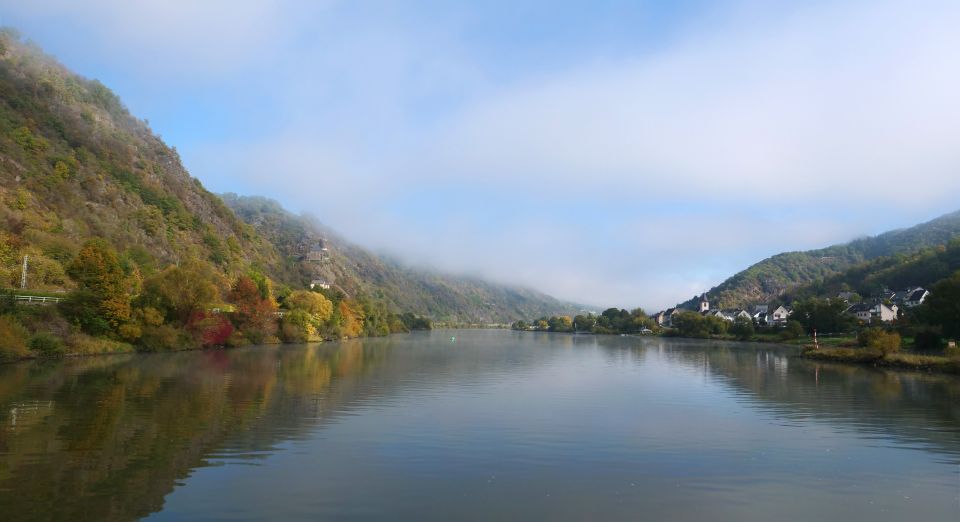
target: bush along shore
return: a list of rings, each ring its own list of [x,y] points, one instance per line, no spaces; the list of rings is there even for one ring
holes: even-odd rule
[[[859,333],[856,341],[833,347],[816,344],[805,344],[800,357],[811,360],[868,365],[882,367],[960,374],[960,349],[954,344],[948,345],[941,354],[921,351],[916,351],[918,346],[923,346],[924,340],[921,336],[919,343],[914,339],[914,352],[902,352],[903,341],[898,333],[881,328],[866,328]]]
[[[232,275],[217,271],[208,262],[188,261],[158,270],[144,277],[136,266],[125,262],[107,242],[96,239],[87,242],[68,266],[67,274],[76,287],[57,303],[25,304],[11,290],[0,294],[0,362],[32,358],[131,352],[156,352],[277,343],[297,343],[366,336],[378,336],[432,327],[429,320],[412,314],[392,314],[381,301],[360,297],[350,299],[337,289],[309,290],[275,286],[269,278],[254,269]]]

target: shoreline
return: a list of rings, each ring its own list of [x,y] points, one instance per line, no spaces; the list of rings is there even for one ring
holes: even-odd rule
[[[555,333],[573,335],[615,336],[625,336],[643,338],[657,338],[680,339],[721,342],[732,342],[779,346],[801,350],[795,357],[812,361],[828,362],[888,369],[960,375],[960,358],[943,355],[922,354],[906,351],[893,353],[886,356],[866,348],[857,347],[853,348],[840,345],[850,342],[856,342],[856,338],[852,336],[820,338],[821,346],[819,350],[813,350],[808,338],[788,339],[784,340],[759,338],[739,339],[730,336],[690,337],[675,335],[651,334],[627,334],[583,332],[533,332],[537,333]],[[512,330],[519,332],[528,332],[520,330]],[[829,343],[823,344],[824,339]]]
[[[940,373],[956,375],[960,375],[960,358],[950,357],[943,355],[930,355],[905,352],[899,352],[886,355],[866,348],[821,348],[817,350],[805,345],[803,351],[797,356],[803,359],[813,361],[840,363],[861,366],[899,370],[921,371],[929,373]]]
[[[377,338],[386,337],[390,335],[407,334],[414,332],[428,331],[430,330],[410,330],[412,331],[391,333],[384,336],[364,336],[322,339],[299,342],[267,342],[256,344],[247,344],[236,346],[223,345],[180,349],[176,350],[152,351],[138,350],[132,345],[126,343],[129,349],[80,353],[66,353],[56,356],[45,356],[41,354],[32,353],[29,355],[14,359],[0,359],[0,366],[37,361],[53,361],[91,357],[98,357],[118,355],[148,355],[193,352],[228,350],[256,347],[277,346],[305,344],[320,344],[343,341],[354,339]]]
[[[855,348],[826,345],[816,350],[804,339],[766,339],[762,338],[740,339],[726,336],[696,337],[656,334],[630,334],[579,332],[537,332],[532,333],[547,333],[577,336],[587,335],[594,336],[679,339],[698,341],[749,343],[759,345],[769,345],[801,349],[794,357],[810,361],[837,363],[895,370],[917,371],[955,375],[960,375],[960,358],[937,355],[920,354],[909,352],[899,352],[887,355],[864,348]],[[289,344],[319,344],[368,337],[345,337],[338,339],[324,339],[295,343],[278,342],[274,343],[249,344],[240,346],[221,346],[190,348],[167,351],[139,351],[131,345],[125,350],[65,354],[52,357],[34,354],[16,359],[0,360],[0,366],[4,365],[37,361],[54,361],[58,360],[117,355],[148,355],[158,353],[170,353],[225,350],[262,346],[281,346]],[[833,337],[838,343],[855,340],[851,337]],[[462,328],[446,327],[433,330],[487,329],[485,328]],[[531,333],[523,330],[508,330],[521,333]],[[396,332],[401,334],[425,330],[413,330],[409,332]]]

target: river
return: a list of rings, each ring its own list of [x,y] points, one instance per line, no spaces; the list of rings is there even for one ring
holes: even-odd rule
[[[789,347],[656,338],[604,337],[475,330],[432,332],[321,344],[146,355],[136,354],[0,365],[0,519],[5,520],[467,520],[891,520],[960,520],[960,378],[801,361]]]

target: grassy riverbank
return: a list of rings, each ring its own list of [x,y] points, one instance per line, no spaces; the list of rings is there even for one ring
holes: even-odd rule
[[[823,347],[816,349],[807,345],[800,356],[810,360],[868,365],[880,367],[942,372],[960,375],[960,357],[956,356],[918,354],[901,352],[886,354],[866,348],[837,348]]]
[[[818,338],[819,349],[814,349],[811,343],[812,339],[807,336],[794,339],[786,339],[773,334],[758,334],[745,339],[729,335],[720,335],[708,336],[708,340],[747,342],[765,344],[795,345],[803,347],[800,357],[811,360],[875,366],[896,369],[905,369],[932,372],[940,372],[960,375],[960,354],[930,354],[905,351],[885,354],[878,350],[858,346],[858,339],[854,335]],[[903,338],[904,348],[915,348],[913,338]],[[682,338],[675,335],[671,337]]]

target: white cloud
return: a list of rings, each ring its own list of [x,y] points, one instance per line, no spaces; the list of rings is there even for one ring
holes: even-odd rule
[[[441,162],[436,177],[459,176],[467,182],[505,181],[550,189],[576,185],[586,177],[598,189],[656,190],[661,195],[683,199],[694,197],[728,202],[780,197],[815,198],[835,204],[857,198],[919,206],[950,197],[959,190],[960,105],[955,94],[960,88],[960,64],[954,52],[960,45],[956,24],[960,19],[960,4],[943,4],[936,10],[901,4],[866,4],[820,7],[787,21],[765,20],[670,49],[656,57],[582,67],[517,90],[507,91],[469,108],[440,135]],[[909,177],[913,201],[902,202],[903,182]]]

